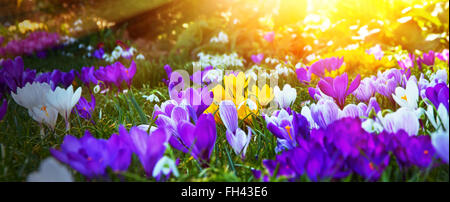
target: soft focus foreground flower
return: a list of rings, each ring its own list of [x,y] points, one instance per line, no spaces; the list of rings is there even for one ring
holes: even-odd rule
[[[237,155],[241,155],[242,158],[245,158],[246,151],[251,140],[252,133],[250,127],[248,127],[248,135],[243,130],[238,127],[238,119],[237,110],[235,104],[231,101],[226,100],[221,102],[219,106],[219,110],[220,116],[227,130],[226,133],[226,137],[229,143]]]
[[[168,137],[164,129],[158,129],[154,131],[149,135],[144,131],[136,127],[132,127],[129,132],[122,126],[119,127],[119,134],[128,144],[132,152],[136,154],[144,168],[145,172],[147,176],[153,176],[153,170],[157,162],[162,158],[164,153],[166,149],[166,145]]]
[[[74,180],[69,170],[64,166],[51,157],[49,157],[42,161],[39,167],[39,170],[32,173],[28,175],[27,180],[27,182],[73,182]]]
[[[410,108],[410,109],[414,110],[417,108],[417,104],[419,97],[419,90],[416,82],[412,79],[409,79],[407,83],[406,88],[398,87],[395,90],[395,94],[392,95],[393,98],[400,107]]]
[[[279,107],[285,109],[290,108],[290,107],[294,102],[297,96],[297,92],[295,88],[292,88],[289,84],[285,84],[282,91],[277,85],[274,89],[275,99],[275,100],[278,104]]]
[[[108,147],[106,140],[98,139],[94,138],[87,130],[85,134],[80,140],[71,135],[66,135],[62,144],[60,150],[50,149],[50,153],[57,159],[61,162],[67,164],[88,178],[92,178],[101,177],[106,174],[106,168],[110,162],[108,151],[107,147]]]
[[[171,145],[180,144],[184,147],[183,152],[192,154],[193,157],[198,160],[203,164],[201,165],[205,165],[209,160],[217,138],[216,126],[214,118],[211,114],[202,114],[198,119],[195,125],[187,121],[182,121],[178,124],[177,129],[179,137],[171,136],[170,141]]]
[[[345,73],[340,76],[338,76],[335,78],[327,77],[322,80],[319,81],[318,85],[321,91],[325,94],[333,98],[341,108],[343,108],[345,104],[345,100],[347,96],[357,89],[360,83],[361,78],[358,74],[355,79],[351,82],[350,86],[348,86],[348,77],[346,73]]]

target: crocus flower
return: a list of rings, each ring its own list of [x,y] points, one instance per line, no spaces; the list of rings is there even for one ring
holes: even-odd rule
[[[309,71],[320,77],[324,77],[327,70],[329,72],[339,69],[342,65],[344,61],[342,56],[341,58],[336,57],[333,57],[329,58],[321,59],[314,63],[309,67]]]
[[[11,91],[15,93],[17,88],[20,88],[25,86],[25,84],[33,82],[35,78],[36,74],[36,70],[24,70],[24,65],[23,61],[21,57],[16,57],[14,60],[10,59],[5,60],[0,65],[4,67],[0,70],[0,75],[2,76],[1,80],[6,84],[8,88],[8,92],[12,92]]]
[[[442,160],[448,164],[449,164],[449,131],[441,130],[440,130],[430,134],[432,140],[432,144],[437,153]]]
[[[295,147],[300,139],[305,139],[309,138],[309,133],[310,125],[308,121],[305,117],[300,114],[295,112],[291,115],[287,114],[289,113],[283,109],[279,111],[275,111],[270,117],[266,116],[264,117],[267,124],[268,130],[278,138],[278,145],[276,150],[279,151],[286,149],[291,149]]]
[[[21,105],[27,109],[30,116],[36,121],[40,123],[45,123],[53,129],[55,128],[58,113],[56,109],[48,103],[45,97],[47,93],[51,92],[50,86],[46,83],[41,83],[35,82],[31,84],[27,83],[23,88],[17,88],[17,93],[12,93],[11,95],[17,104]]]
[[[186,103],[189,110],[190,108],[191,117],[195,120],[210,106],[213,101],[214,96],[213,92],[208,90],[208,88],[204,87],[206,88],[193,89],[195,88],[189,88],[181,92],[181,99],[178,100],[179,103],[183,102],[183,99]]]
[[[396,133],[400,130],[404,130],[409,136],[417,135],[420,127],[419,121],[414,111],[408,108],[402,108],[404,107],[400,108],[395,112],[394,112],[387,114],[383,117],[379,111],[377,118],[378,117],[384,129],[384,130],[390,133]]]
[[[222,121],[227,129],[226,133],[226,137],[229,143],[237,155],[241,155],[241,159],[245,158],[246,151],[251,140],[252,133],[250,127],[248,127],[248,134],[244,134],[246,133],[238,127],[238,119],[237,110],[235,104],[231,101],[226,100],[221,102],[219,106],[219,111]]]
[[[296,72],[298,80],[302,83],[307,84],[311,81],[311,72],[307,70],[309,69],[307,69],[302,67],[297,69],[296,68]]]
[[[71,173],[70,172],[65,166],[58,162],[53,158],[49,157],[47,158],[41,162],[38,170],[29,174],[27,178],[27,182],[73,182],[74,180]]]
[[[350,86],[348,86],[348,77],[346,73],[345,73],[340,76],[338,76],[335,78],[327,77],[322,80],[319,81],[318,85],[321,91],[325,94],[331,97],[333,97],[339,106],[339,107],[343,108],[345,104],[346,97],[349,95],[358,88],[361,79],[360,75],[356,75],[358,76],[351,82]]]
[[[80,98],[78,104],[75,105],[76,109],[77,110],[80,117],[87,120],[90,120],[92,116],[92,114],[94,110],[96,105],[95,96],[93,95],[91,95],[91,102],[89,102],[83,97]]]
[[[83,67],[78,75],[79,79],[89,88],[90,84],[91,83],[95,85],[99,82],[98,81],[96,77],[94,76],[95,68],[94,66],[90,67]]]
[[[100,49],[95,50],[93,56],[94,54],[94,57],[98,59],[102,59],[104,54],[105,53],[103,48],[98,48]]]
[[[414,110],[417,108],[417,104],[419,96],[419,90],[416,82],[412,79],[409,79],[407,83],[406,88],[398,87],[395,90],[395,94],[392,95],[392,96],[396,103],[400,105],[400,107],[410,108],[410,109]]]
[[[399,60],[398,62],[399,66],[403,69],[409,69],[413,67],[414,67],[415,55],[410,53],[409,55],[410,56],[402,60]]]
[[[371,78],[364,78],[358,87],[353,93],[358,100],[365,102],[369,101],[369,99],[375,95],[375,87]]]
[[[124,67],[126,66],[121,65],[122,74],[122,78],[127,84],[129,89],[131,86],[132,80],[136,72],[136,64],[133,59],[133,61],[131,63],[129,68]]]
[[[443,53],[437,53],[436,56],[437,58],[443,61],[446,61],[448,64],[449,60],[449,49],[445,49],[441,52]]]
[[[61,83],[64,88],[66,88],[72,84],[75,78],[75,70],[72,70],[68,72],[62,72],[61,79]]]
[[[250,92],[249,93],[249,98],[253,100],[255,103],[259,103],[262,106],[266,106],[272,101],[274,97],[274,93],[272,89],[266,84],[261,88],[261,89],[256,86],[258,85],[253,85]]]
[[[264,54],[263,53],[259,53],[261,54],[253,55],[251,57],[252,60],[255,64],[259,65],[264,58]]]
[[[50,153],[58,160],[63,163],[67,164],[85,176],[91,178],[104,177],[106,174],[106,168],[110,160],[108,153],[108,148],[107,141],[102,139],[97,139],[92,136],[87,130],[84,136],[79,139],[71,135],[66,135],[61,146],[60,150],[55,149],[51,148]]]
[[[208,163],[216,141],[217,136],[216,127],[215,121],[213,115],[209,114],[202,114],[198,119],[196,125],[186,121],[182,121],[178,126],[177,129],[180,136],[177,140],[175,136],[172,136],[170,140],[172,146],[172,142],[179,141],[185,148],[183,152],[192,154],[193,157],[201,162],[205,166],[207,161]]]
[[[270,43],[273,42],[273,41],[275,37],[275,32],[273,31],[269,32],[268,32],[264,35],[264,39],[268,42]]]
[[[434,51],[431,51],[431,50],[427,53],[423,53],[422,57],[417,58],[417,62],[420,70],[421,68],[422,70],[422,64],[424,64],[428,66],[430,66],[434,65],[435,61],[435,55]]]
[[[6,99],[4,98],[2,101],[2,105],[0,107],[0,121],[2,120],[5,115],[7,111],[7,106],[8,104]],[[1,95],[0,97],[1,99]]]
[[[384,54],[379,44],[377,44],[377,45],[371,48],[366,51],[369,54],[374,55],[377,60],[381,60],[384,55]]]
[[[282,91],[277,85],[274,89],[274,98],[280,108],[286,109],[290,107],[294,102],[297,96],[297,92],[295,88],[292,88],[289,84],[285,84]]]
[[[66,128],[67,130],[70,126],[69,119],[72,109],[78,102],[80,98],[82,90],[80,86],[74,93],[73,88],[73,86],[71,85],[66,89],[65,89],[58,87],[54,91],[50,91],[45,94],[46,96],[46,100],[52,108],[56,109],[62,117],[64,117],[66,124]]]
[[[444,83],[440,83],[432,87],[428,87],[425,92],[426,96],[436,108],[442,103],[447,109],[448,111],[449,107],[449,87]]]

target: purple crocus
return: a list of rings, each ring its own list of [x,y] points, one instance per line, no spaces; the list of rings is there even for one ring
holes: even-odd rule
[[[338,76],[335,78],[327,77],[319,81],[318,85],[321,91],[325,94],[333,98],[341,108],[343,108],[345,104],[346,97],[349,95],[358,88],[359,84],[360,84],[361,78],[359,74],[356,77],[351,83],[349,87],[348,84],[348,77],[346,73],[345,73],[340,76]]]
[[[170,66],[171,65],[166,64],[164,67],[165,73],[166,71],[167,79],[164,79],[163,77],[162,81],[166,84],[164,85],[169,86],[169,80],[171,79],[172,69]]]
[[[300,82],[305,84],[309,84],[309,83],[311,80],[311,72],[306,68],[302,68],[304,67],[296,69],[296,71],[297,77]]]
[[[97,139],[92,136],[89,131],[86,131],[84,136],[79,139],[71,135],[66,135],[62,144],[61,145],[61,149],[59,150],[51,148],[50,153],[58,160],[63,163],[67,164],[85,176],[91,178],[104,177],[106,174],[106,168],[111,159],[109,158],[108,151],[108,144],[106,140],[101,139]]]
[[[447,109],[448,111],[449,107],[449,87],[444,83],[440,83],[438,84],[437,84],[433,87],[428,87],[425,92],[426,96],[437,109],[439,105],[441,102]]]
[[[264,59],[264,55],[265,54],[261,53],[256,55],[251,55],[251,58],[254,63],[258,65],[260,65],[263,59]]]
[[[73,69],[68,72],[62,72],[61,79],[61,83],[64,88],[66,88],[70,86],[73,82],[75,78],[75,69],[74,71]]]
[[[100,49],[95,50],[93,55],[94,55],[95,58],[99,59],[103,59],[104,51],[104,49],[102,48],[98,48]]]
[[[91,82],[92,83],[95,85],[99,82],[98,81],[96,77],[94,76],[95,68],[94,66],[90,67],[83,67],[79,73],[77,74],[80,80],[89,88]]]
[[[122,75],[122,79],[127,83],[128,88],[132,88],[131,87],[132,80],[136,72],[136,63],[132,60],[129,68],[127,68],[119,63],[121,66]]]
[[[114,172],[117,172],[126,171],[131,163],[132,151],[127,141],[126,136],[121,134],[122,135],[113,134],[108,140],[107,142],[108,156],[109,159],[112,159],[109,165]]]
[[[216,124],[213,115],[209,114],[202,114],[195,125],[187,121],[182,121],[178,124],[177,129],[179,136],[180,137],[172,136],[169,141],[172,146],[174,145],[174,142],[178,142],[177,144],[183,145],[184,149],[182,149],[183,152],[192,154],[194,158],[200,161],[203,166],[206,166],[210,159],[211,154],[215,144],[217,137]]]
[[[408,58],[403,59],[398,61],[398,65],[403,69],[409,69],[413,67],[414,67],[415,55],[410,53]]]
[[[214,96],[212,91],[209,91],[207,87],[203,87],[205,88],[193,89],[195,88],[189,88],[182,92],[182,96],[180,101],[178,102],[181,103],[184,99],[188,105],[189,106],[187,106],[190,112],[190,116],[196,121],[197,117],[198,117],[210,106],[213,101]]]
[[[92,118],[92,114],[95,108],[96,104],[95,96],[91,94],[91,102],[88,102],[85,97],[81,97],[77,105],[75,106],[77,111],[78,111],[79,116],[84,119],[89,120]]]
[[[213,70],[213,66],[207,66],[201,71],[194,72],[190,77],[190,78],[194,83],[198,84],[202,84],[204,81],[207,84],[211,82],[208,78],[205,77],[210,70]],[[168,78],[170,79],[170,75]]]
[[[264,38],[266,41],[270,43],[273,42],[273,41],[275,37],[275,33],[276,32],[273,31],[265,33]]]
[[[6,99],[5,97],[2,101],[2,105],[0,107],[0,121],[2,120],[5,115],[7,111],[7,106],[8,104]],[[2,97],[0,93],[0,98]]]
[[[154,167],[158,161],[162,158],[166,149],[166,144],[168,137],[166,131],[163,129],[157,129],[149,135],[144,131],[136,127],[132,127],[129,132],[128,132],[122,124],[119,128],[119,135],[123,137],[128,144],[132,152],[136,154],[144,168],[145,172],[148,177],[152,176],[153,171]]]
[[[358,87],[353,93],[358,100],[365,102],[369,101],[369,99],[375,95],[375,87],[373,83],[373,79],[369,78],[364,78]]]
[[[449,49],[445,49],[441,52],[443,53],[436,53],[436,57],[439,59],[448,63],[449,61]]]
[[[433,148],[430,136],[411,136],[402,130],[394,134],[389,134],[394,136],[395,138],[393,139],[392,150],[398,162],[401,167],[407,167],[415,165],[421,168],[427,168],[432,165],[433,160],[435,152],[434,148]]]
[[[219,110],[220,116],[226,128],[226,138],[236,154],[241,156],[242,159],[244,159],[249,144],[251,140],[252,133],[250,127],[247,127],[248,131],[247,135],[243,130],[238,127],[238,119],[237,110],[235,104],[231,101],[226,101],[221,102],[219,106]]]
[[[0,69],[0,74],[2,77],[4,84],[6,84],[7,88],[8,88],[8,92],[12,92],[11,91],[15,93],[17,88],[21,88],[25,86],[26,83],[30,82],[30,83],[34,81],[36,74],[36,70],[24,70],[24,64],[22,59],[20,56],[13,59],[15,60],[9,59],[6,60],[1,63],[2,69]]]
[[[339,69],[342,65],[344,61],[344,58],[342,57],[340,58],[336,57],[333,57],[329,58],[321,59],[314,63],[309,67],[309,71],[320,77],[324,77],[325,75],[325,70],[329,71],[333,71]]]
[[[431,50],[427,53],[423,53],[422,57],[417,58],[417,63],[419,67],[419,69],[422,69],[422,65],[424,64],[428,66],[433,66],[435,62],[435,55],[434,51],[431,51]]]
[[[120,67],[124,66],[119,62],[116,62],[115,64],[109,65],[105,67],[101,67],[97,70],[94,72],[94,76],[99,80],[104,82],[107,88],[112,87],[113,83],[119,90],[121,89],[122,77],[121,78],[122,68]]]
[[[309,132],[310,126],[308,121],[305,117],[300,114],[293,111],[291,116],[288,112],[283,109],[280,111],[275,111],[270,118],[268,115],[264,117],[266,121],[268,130],[274,135],[278,138],[278,145],[276,149],[277,151],[281,151],[285,149],[291,149],[296,146],[298,141],[309,138]]]

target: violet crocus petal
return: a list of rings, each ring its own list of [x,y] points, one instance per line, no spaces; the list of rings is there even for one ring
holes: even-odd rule
[[[202,114],[204,115],[200,116],[197,122],[196,128],[194,133],[197,135],[195,144],[198,149],[200,153],[199,154],[202,159],[205,160],[209,161],[210,156],[216,141],[217,135],[215,122],[214,117],[210,114]]]
[[[334,89],[333,88],[332,84],[329,83],[324,80],[320,80],[318,83],[318,86],[322,92],[326,95],[330,96],[331,97],[335,97]]]
[[[361,76],[358,74],[355,78],[351,83],[347,91],[346,96],[347,96],[352,93],[357,89],[360,84],[361,80]]]
[[[344,75],[338,76],[333,80],[333,86],[334,96],[331,97],[335,98],[338,102],[338,105],[342,107],[345,103],[345,99],[347,91],[348,77],[346,73],[342,74]]]
[[[233,133],[235,133],[238,128],[238,119],[237,110],[235,104],[231,101],[225,100],[220,103],[219,108],[220,117],[221,117],[223,123],[227,129]]]

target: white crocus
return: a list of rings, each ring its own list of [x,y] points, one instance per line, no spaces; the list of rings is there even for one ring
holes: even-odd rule
[[[27,181],[30,182],[72,182],[74,181],[72,176],[70,172],[65,166],[58,162],[54,159],[54,158],[50,157],[44,160],[43,160],[41,164],[40,165],[39,170],[32,173],[28,176]]]
[[[176,177],[180,176],[176,166],[175,161],[165,156],[163,156],[156,164],[153,170],[152,176],[155,177],[160,176],[158,175],[162,174],[165,176],[166,176],[171,173],[174,173],[172,174]]]
[[[285,84],[282,91],[277,85],[274,89],[274,98],[277,103],[278,103],[279,107],[285,109],[291,106],[294,102],[296,98],[297,94],[297,93],[296,89],[292,88],[289,84]]]
[[[412,136],[413,135],[417,135],[420,127],[420,124],[418,119],[414,110],[412,110],[409,108],[402,108],[404,107],[400,108],[395,112],[390,113],[385,115],[385,117],[382,117],[381,112],[382,111],[378,112],[377,116],[379,119],[383,127],[383,130],[390,133],[396,133],[401,130],[403,130],[408,133],[408,135]]]
[[[46,83],[41,83],[35,82],[31,84],[27,83],[23,88],[17,88],[17,93],[11,93],[12,96],[16,103],[26,108],[27,108],[29,115],[36,121],[40,123],[44,123],[53,129],[55,128],[58,112],[52,107],[48,103],[44,95],[51,91],[51,87]]]
[[[40,123],[43,123],[47,125],[53,129],[55,128],[58,115],[58,111],[55,109],[54,108],[43,105],[41,105],[37,107],[33,107],[29,112],[31,117],[36,121]]]
[[[22,88],[17,88],[17,93],[11,93],[12,98],[14,99],[16,103],[30,110],[34,107],[35,107],[46,104],[47,103],[46,98],[41,95],[46,95],[47,93],[51,91],[51,86],[46,83],[33,82],[32,84],[28,83]]]
[[[448,164],[449,162],[449,115],[446,107],[441,103],[438,108],[438,116],[436,120],[436,124],[435,128],[438,130],[430,134],[432,142],[432,144],[435,149],[437,153],[441,158],[444,161]],[[429,116],[430,120],[434,119],[434,115],[431,119]]]
[[[414,110],[417,108],[417,104],[419,96],[419,92],[417,84],[413,79],[409,79],[406,86],[406,89],[405,89],[401,87],[397,87],[395,90],[395,94],[392,95],[394,100],[398,104],[402,107],[409,108]]]
[[[53,91],[49,91],[46,95],[47,102],[48,102],[50,106],[54,108],[58,111],[60,115],[64,117],[66,124],[66,130],[70,127],[68,119],[69,119],[72,109],[78,102],[80,98],[82,90],[80,86],[74,93],[73,88],[73,86],[71,85],[66,89],[65,89],[58,87]]]

